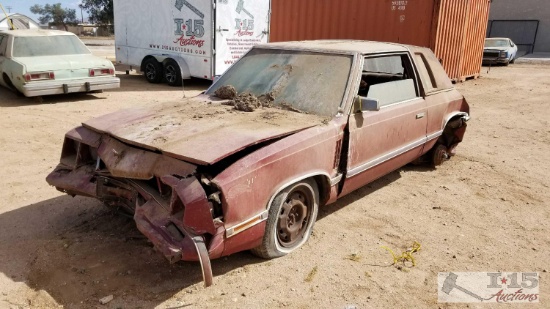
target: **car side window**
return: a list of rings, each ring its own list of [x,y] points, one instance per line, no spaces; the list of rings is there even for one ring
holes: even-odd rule
[[[433,74],[429,65],[425,57],[420,53],[415,53],[415,61],[417,68],[419,74],[421,79],[425,94],[429,93],[433,91],[437,88]]]
[[[362,78],[358,95],[378,100],[381,107],[396,103],[413,99],[419,96],[415,82],[414,73],[409,57],[405,54],[394,55],[375,57],[369,57],[364,59]]]
[[[0,56],[5,56],[6,52],[7,44],[7,36],[3,35],[0,35]]]

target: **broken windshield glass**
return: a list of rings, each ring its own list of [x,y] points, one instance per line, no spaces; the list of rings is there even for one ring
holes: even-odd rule
[[[312,52],[268,49],[254,49],[232,67],[208,90],[207,94],[213,95],[218,88],[230,85],[234,87],[238,93],[249,93],[259,97],[268,95],[273,98],[273,105],[287,107],[304,112],[325,116],[335,116],[342,102],[349,78],[353,59],[351,55],[326,54]]]

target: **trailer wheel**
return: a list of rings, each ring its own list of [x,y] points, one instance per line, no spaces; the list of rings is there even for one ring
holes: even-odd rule
[[[153,83],[159,83],[162,81],[163,77],[163,68],[162,64],[158,62],[155,58],[151,58],[144,61],[144,75],[148,82]]]
[[[164,77],[169,86],[181,86],[182,84],[181,70],[177,62],[172,59],[168,59],[165,63],[164,68]]]

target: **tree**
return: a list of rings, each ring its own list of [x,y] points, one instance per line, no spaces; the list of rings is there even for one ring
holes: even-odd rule
[[[91,23],[113,24],[114,20],[113,7],[113,0],[82,0],[82,7],[87,11],[89,15],[89,19]]]
[[[30,11],[34,14],[40,15],[39,18],[39,22],[42,24],[48,24],[51,22],[55,24],[62,24],[66,31],[68,31],[67,24],[77,24],[78,20],[76,17],[76,9],[61,8],[61,2],[56,4],[47,4],[43,6],[36,4],[30,7]]]

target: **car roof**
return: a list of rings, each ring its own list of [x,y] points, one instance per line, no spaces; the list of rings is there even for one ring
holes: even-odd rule
[[[393,43],[372,41],[352,40],[312,40],[310,41],[300,41],[282,42],[262,44],[256,45],[255,48],[270,48],[295,49],[316,50],[330,52],[357,53],[366,54],[390,52],[403,52],[409,50],[408,45]]]
[[[0,33],[7,33],[5,34],[21,37],[28,37],[47,36],[68,35],[74,35],[73,33],[64,31],[57,30],[41,29],[25,29],[21,30],[0,30]]]

